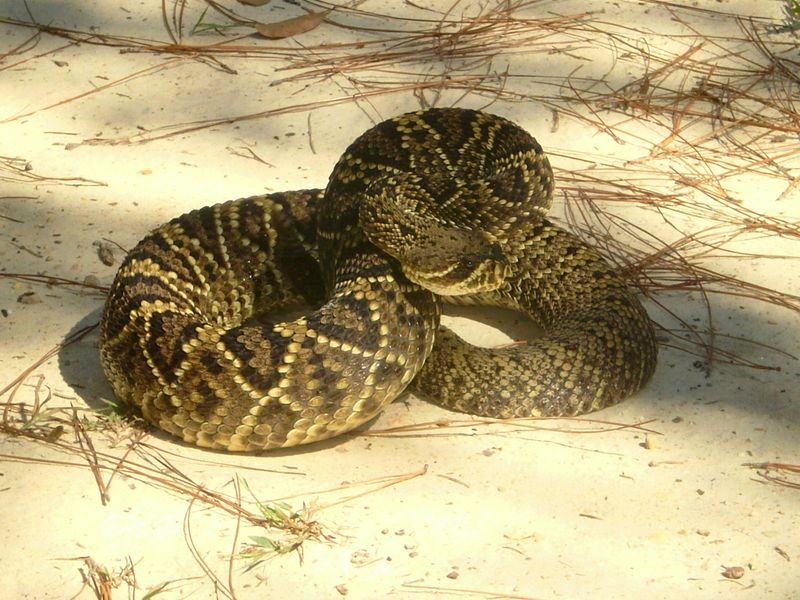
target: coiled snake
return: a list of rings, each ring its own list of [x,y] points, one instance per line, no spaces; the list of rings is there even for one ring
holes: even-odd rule
[[[154,230],[129,253],[117,273],[103,313],[100,344],[101,363],[117,397],[138,406],[146,420],[192,444],[231,451],[258,450],[314,442],[345,432],[373,418],[414,380],[418,390],[447,408],[494,417],[575,415],[613,404],[639,389],[652,374],[657,357],[653,327],[639,302],[600,254],[544,217],[553,192],[552,170],[538,143],[521,128],[498,116],[462,109],[429,109],[383,122],[359,137],[340,158],[325,190],[295,191],[242,199],[192,211]],[[525,313],[544,327],[545,335],[511,347],[487,349],[470,346],[439,324],[442,300],[508,307]],[[300,302],[320,307],[290,322],[268,323],[265,315]]]

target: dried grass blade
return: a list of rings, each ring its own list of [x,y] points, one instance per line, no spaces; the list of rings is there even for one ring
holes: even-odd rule
[[[39,112],[48,110],[59,107],[75,100],[81,99],[104,91],[111,88],[143,76],[151,74],[180,64],[185,59],[181,57],[176,57],[154,65],[138,70],[123,77],[95,87],[84,92],[37,109],[3,119],[0,124],[4,124],[20,120],[31,116]]]
[[[72,422],[75,432],[76,440],[80,449],[80,453],[85,459],[94,477],[100,493],[101,502],[103,506],[107,505],[110,500],[107,485],[104,483],[101,472],[101,466],[93,443],[77,414],[77,410],[73,409]]]
[[[193,538],[191,526],[191,513],[194,502],[197,498],[193,498],[189,501],[183,522],[184,536],[188,547],[192,556],[206,575],[213,583],[217,593],[231,600],[235,600],[235,594],[214,572],[203,557],[196,545]]]
[[[60,343],[55,346],[22,372],[21,374],[0,390],[0,397],[6,394],[9,390],[18,388],[32,372],[67,346],[79,340],[96,328],[100,323],[94,323],[70,334]],[[13,398],[13,394],[5,404],[3,418],[3,422],[6,422],[8,418],[8,409]]]

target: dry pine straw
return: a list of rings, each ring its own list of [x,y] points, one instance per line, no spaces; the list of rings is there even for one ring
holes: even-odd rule
[[[787,48],[763,37],[764,28],[753,19],[738,19],[740,37],[708,37],[697,30],[683,51],[672,53],[656,43],[644,48],[637,42],[644,33],[583,14],[535,19],[523,16],[532,2],[491,2],[480,15],[458,15],[457,2],[440,16],[426,10],[414,21],[349,9],[320,4],[315,16],[299,16],[297,21],[261,26],[275,37],[328,27],[347,27],[356,37],[351,43],[306,45],[305,50],[252,38],[188,35],[186,1],[162,4],[167,41],[162,42],[66,28],[51,24],[0,18],[0,22],[34,30],[30,37],[0,57],[0,71],[51,56],[77,42],[172,58],[5,121],[27,118],[43,110],[53,110],[196,60],[235,73],[225,61],[269,58],[284,62],[285,82],[314,81],[336,76],[347,83],[343,95],[324,102],[310,100],[249,114],[214,117],[198,123],[171,125],[118,138],[86,139],[77,144],[139,144],[240,122],[353,102],[364,103],[377,96],[414,94],[423,104],[445,98],[484,99],[487,106],[500,102],[536,102],[553,110],[555,128],[565,117],[579,120],[617,140],[637,143],[648,149],[639,160],[626,162],[576,155],[561,155],[571,166],[556,173],[567,200],[565,216],[573,229],[601,247],[641,291],[663,309],[660,326],[665,342],[701,357],[709,369],[716,361],[770,369],[723,347],[727,334],[713,322],[714,295],[727,295],[771,303],[793,312],[800,312],[800,296],[762,287],[708,268],[707,260],[793,259],[797,256],[768,256],[733,252],[730,243],[762,236],[800,237],[798,222],[757,212],[735,198],[728,185],[744,173],[786,182],[777,202],[796,194],[800,179],[795,173],[800,149],[793,141],[800,132],[800,118],[794,103],[798,63],[775,51]],[[25,437],[67,456],[63,460],[6,454],[1,460],[40,463],[92,470],[101,503],[110,502],[112,483],[119,474],[190,498],[185,525],[186,539],[206,576],[228,597],[235,597],[231,565],[226,582],[205,565],[191,538],[191,507],[197,501],[233,516],[238,522],[229,564],[236,557],[239,521],[262,527],[265,523],[257,502],[243,501],[237,478],[233,495],[203,487],[174,465],[167,451],[151,446],[142,430],[123,427],[113,418],[96,418],[73,406],[53,406],[51,393],[36,370],[61,350],[91,331],[91,325],[55,346],[0,389],[5,401],[1,423],[5,434]],[[614,48],[621,61],[644,68],[638,78],[618,89],[575,77],[563,82],[540,77],[540,88],[551,92],[531,96],[527,79],[501,68],[505,55],[564,52],[581,43]],[[660,240],[607,208],[613,200],[660,214],[667,223],[690,216],[703,227],[671,241]],[[439,435],[463,427],[548,428],[546,422],[525,420],[499,425],[492,421],[456,420],[371,432],[367,435]],[[56,178],[37,174],[19,157],[0,157],[0,180],[53,185],[103,185],[101,181],[79,177]],[[423,476],[424,469],[306,494],[310,498],[333,494],[337,497],[314,511]],[[84,556],[87,583],[98,597],[110,597],[110,587],[136,581],[133,563],[114,575]],[[707,303],[705,328],[693,326],[670,312],[669,294],[696,293]],[[305,539],[331,540],[306,507],[286,521],[300,542],[293,548],[300,554]],[[745,464],[771,483],[797,489],[798,464]],[[39,285],[102,288],[53,276],[2,272],[0,277]],[[596,432],[647,425],[583,420],[556,425],[556,430]],[[642,123],[662,137],[656,144],[638,137]],[[668,9],[690,29],[692,21],[684,10]],[[426,62],[441,66],[438,71],[421,75],[418,66]],[[61,38],[67,43],[38,51],[41,42]],[[229,23],[254,27],[230,12]],[[106,438],[101,449],[92,440],[99,432]],[[32,400],[16,400],[23,388]],[[106,449],[109,438],[120,446]]]

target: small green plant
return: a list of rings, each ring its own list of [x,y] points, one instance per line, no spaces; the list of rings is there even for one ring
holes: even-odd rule
[[[780,33],[800,31],[800,0],[785,0],[783,10],[786,20],[786,25],[771,27],[769,31],[776,33]]]
[[[297,553],[302,564],[303,558],[303,543],[308,539],[332,541],[332,536],[326,535],[321,524],[317,521],[312,519],[313,509],[304,505],[300,510],[295,510],[286,502],[263,503],[256,500],[256,506],[263,519],[260,525],[274,536],[258,535],[249,536],[250,543],[246,543],[240,552],[238,557],[250,562],[245,570],[249,571],[264,562],[276,556],[293,552]],[[245,480],[245,487],[251,495],[253,494]]]
[[[245,544],[242,550],[239,554],[240,558],[249,562],[245,570],[249,571],[276,555],[285,554],[299,549],[301,542],[288,543],[280,541],[275,541],[265,536],[249,536],[251,543]]]
[[[238,23],[229,23],[225,24],[221,23],[206,22],[205,19],[209,7],[205,7],[198,20],[193,27],[191,31],[192,35],[212,32],[221,33],[228,29],[240,26]]]
[[[104,405],[96,409],[83,412],[77,422],[73,419],[73,425],[78,426],[84,433],[92,432],[100,434],[113,448],[121,445],[127,445],[131,442],[141,439],[148,429],[145,422],[132,406],[114,399],[99,398]]]

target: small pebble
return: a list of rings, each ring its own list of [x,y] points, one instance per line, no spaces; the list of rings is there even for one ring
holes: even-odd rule
[[[723,564],[724,571],[722,572],[722,576],[731,579],[739,579],[743,577],[745,572],[744,568],[740,566],[726,567],[725,568]]]

